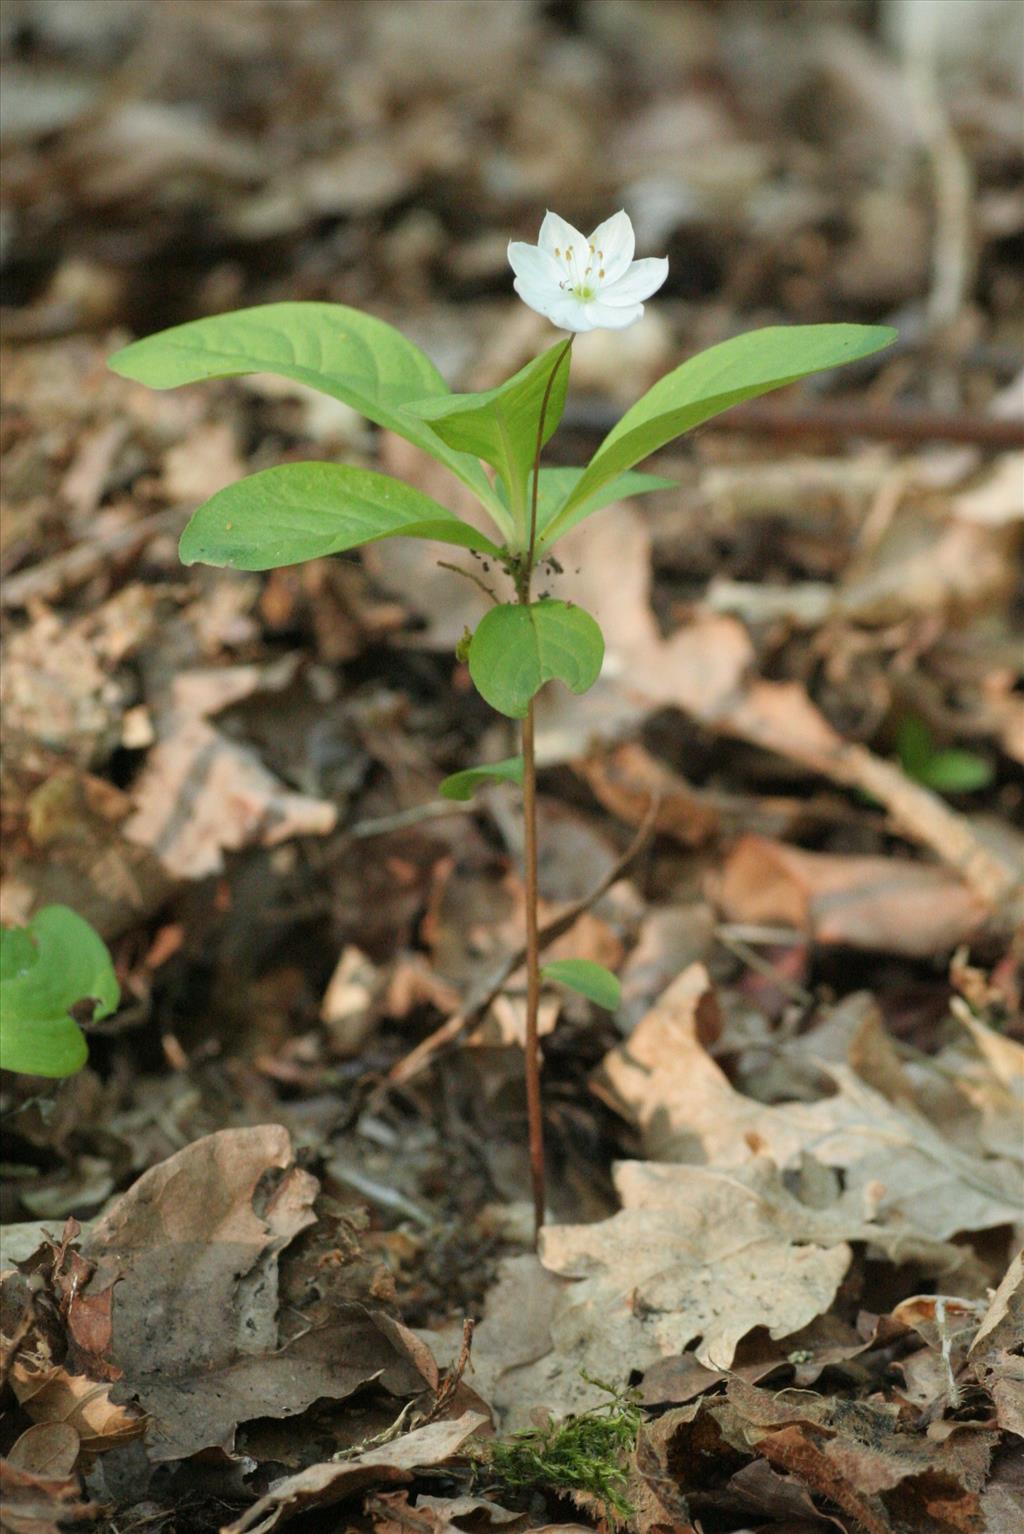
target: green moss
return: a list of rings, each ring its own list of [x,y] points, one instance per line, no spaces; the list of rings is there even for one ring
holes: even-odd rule
[[[491,1478],[510,1488],[542,1488],[562,1493],[587,1492],[604,1504],[606,1517],[625,1520],[633,1510],[624,1493],[628,1478],[628,1459],[635,1446],[643,1417],[633,1392],[623,1391],[585,1375],[586,1380],[607,1392],[610,1400],[588,1411],[545,1426],[522,1431],[488,1446],[485,1462]]]

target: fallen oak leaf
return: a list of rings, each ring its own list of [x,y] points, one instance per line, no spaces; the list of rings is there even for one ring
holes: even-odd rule
[[[714,997],[705,967],[692,965],[671,985],[624,1043],[608,1054],[594,1080],[595,1088],[640,1130],[645,1153],[663,1162],[699,1162],[723,1169],[745,1165],[755,1153],[769,1155],[782,1170],[798,1168],[805,1156],[843,1173],[844,1187],[830,1211],[845,1218],[847,1239],[867,1241],[896,1261],[917,1260],[934,1273],[951,1273],[970,1264],[970,1252],[951,1243],[953,1235],[1014,1223],[1019,1205],[1019,1167],[1008,1158],[975,1156],[947,1139],[941,1126],[906,1104],[895,1104],[865,1083],[849,1066],[823,1060],[815,1063],[837,1088],[832,1095],[817,1102],[761,1103],[736,1091],[701,1043],[697,1015]]]

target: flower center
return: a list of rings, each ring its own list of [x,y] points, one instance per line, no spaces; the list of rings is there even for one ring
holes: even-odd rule
[[[569,275],[559,283],[560,290],[567,291],[580,302],[593,302],[597,297],[599,285],[605,276],[603,251],[596,251],[593,244],[589,244],[586,264],[582,279],[577,279],[577,270],[574,260],[574,248],[571,244],[563,250],[556,246],[553,253],[566,269]]]

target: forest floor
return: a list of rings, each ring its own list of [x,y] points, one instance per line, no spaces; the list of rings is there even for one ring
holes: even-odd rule
[[[1013,1534],[1024,1509],[1024,1271],[1021,1266],[1024,661],[1020,615],[1023,451],[1020,110],[983,72],[947,108],[920,109],[853,4],[771,25],[775,7],[602,5],[374,4],[265,5],[12,4],[7,15],[2,569],[4,923],[64,902],[105,935],[122,984],[122,1009],[89,1029],[90,1065],[63,1083],[4,1077],[4,1528],[24,1534],[82,1526],[115,1533],[357,1529],[386,1534],[514,1534],[580,1525],[719,1534]],[[689,352],[757,324],[837,319],[894,323],[902,340],[865,364],[702,430],[650,464],[676,487],[605,511],[571,536],[551,591],[594,612],[608,640],[603,678],[585,698],[549,686],[539,714],[544,918],[584,907],[552,953],[610,965],[624,985],[618,1014],[552,992],[542,1003],[550,1219],[533,1253],[522,1083],[523,974],[491,984],[521,943],[524,903],[517,791],[496,785],[463,806],[438,797],[446,773],[515,751],[514,735],[476,696],[454,646],[486,608],[431,544],[395,544],[259,576],[178,564],[176,539],[199,502],[249,471],[294,459],[331,458],[390,470],[460,510],[460,488],[433,464],[340,405],[262,375],[158,395],[111,375],[105,359],[134,334],[245,303],[314,297],[370,308],[424,346],[455,388],[494,386],[551,342],[550,326],[513,299],[505,243],[534,236],[545,205],[579,219],[627,205],[647,254],[670,254],[670,282],[634,330],[581,337],[553,462],[580,462],[635,396]]]

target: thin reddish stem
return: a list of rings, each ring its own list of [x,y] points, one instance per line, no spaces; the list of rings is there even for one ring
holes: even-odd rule
[[[536,803],[535,715],[532,697],[522,727],[527,996],[524,1058],[530,1167],[535,1241],[545,1220],[545,1163],[539,1032],[540,968],[538,854]],[[556,358],[542,399],[534,459],[529,538],[526,558],[517,589],[519,602],[529,605],[536,547],[540,464],[547,410],[556,377],[572,346],[572,335]]]

